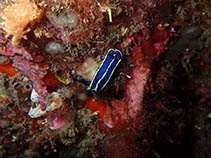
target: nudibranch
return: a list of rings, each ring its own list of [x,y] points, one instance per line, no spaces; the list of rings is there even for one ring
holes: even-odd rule
[[[92,82],[89,82],[83,79],[79,80],[79,82],[80,82],[86,86],[88,91],[95,93],[101,90],[106,86],[114,72],[117,67],[122,59],[122,54],[119,50],[115,49],[109,49],[107,54],[100,65],[99,66],[96,71],[91,81]]]

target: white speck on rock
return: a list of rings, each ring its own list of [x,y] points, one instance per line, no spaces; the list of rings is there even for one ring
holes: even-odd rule
[[[32,106],[30,109],[28,115],[32,118],[37,118],[44,115],[46,112],[47,111],[43,110],[45,111],[41,110],[41,105],[39,104],[38,103],[37,107],[33,108]]]

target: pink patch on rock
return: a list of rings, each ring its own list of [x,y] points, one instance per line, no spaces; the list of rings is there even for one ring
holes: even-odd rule
[[[126,103],[122,101],[117,100],[113,100],[109,103],[111,103],[113,110],[115,110],[117,113],[116,117],[118,117],[118,119],[125,120],[127,119],[127,112],[128,108]]]
[[[46,64],[40,64],[29,61],[25,59],[21,56],[14,56],[16,57],[11,57],[11,58],[13,61],[13,65],[16,69],[20,70],[23,74],[28,76],[29,77],[33,80],[37,80],[42,79],[47,73],[47,69],[50,67]]]
[[[46,85],[45,84],[43,80],[43,78],[47,73],[47,71],[49,67],[47,64],[43,64],[35,63],[31,61],[29,61],[23,57],[21,56],[13,56],[15,57],[11,57],[11,58],[13,62],[13,66],[20,71],[21,71],[22,74],[26,76],[31,80],[33,81],[33,87],[38,94],[42,96],[46,96],[48,94]]]
[[[48,94],[47,87],[45,84],[45,82],[41,79],[39,80],[33,80],[33,87],[36,92],[41,96],[46,96]]]
[[[112,128],[116,125],[114,125],[114,121],[112,117],[112,112],[113,114],[111,107],[110,106],[106,106],[105,115],[104,113],[103,122],[108,128]]]
[[[62,118],[56,117],[52,122],[52,126],[50,128],[51,130],[55,130],[59,129],[64,126],[65,122]]]
[[[135,119],[138,113],[141,111],[142,107],[142,103],[144,95],[144,88],[146,84],[150,73],[150,69],[145,67],[141,65],[132,70],[131,79],[128,83],[126,87],[126,96],[125,94],[126,101],[128,105],[128,113],[130,117]]]
[[[117,100],[113,100],[110,102],[111,106],[106,106],[105,114],[104,115],[103,119],[104,123],[108,128],[112,128],[114,127],[120,129],[123,127],[124,128],[123,126],[127,120],[127,104],[121,101]]]
[[[130,44],[134,41],[134,37],[127,37],[126,40],[128,43],[129,44]]]
[[[136,44],[133,48],[132,53],[132,58],[135,64],[138,65],[140,64],[144,57],[142,51],[141,47],[137,45]]]
[[[7,56],[11,56],[20,55],[27,59],[28,60],[32,60],[32,57],[30,53],[23,47],[15,47],[13,46],[9,43],[6,45],[7,46],[1,49],[1,54]]]
[[[152,33],[149,39],[150,40],[143,41],[143,53],[148,56],[155,57],[157,57],[164,51],[168,41],[171,36],[170,32],[170,28],[166,28],[161,25],[158,25]]]

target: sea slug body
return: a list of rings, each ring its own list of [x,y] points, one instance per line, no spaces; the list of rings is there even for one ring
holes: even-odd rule
[[[120,62],[122,58],[122,55],[120,51],[116,49],[109,49],[109,50],[107,54],[102,62],[98,68],[92,80],[87,89],[89,91],[93,92],[97,92],[103,89],[109,81],[116,68]]]

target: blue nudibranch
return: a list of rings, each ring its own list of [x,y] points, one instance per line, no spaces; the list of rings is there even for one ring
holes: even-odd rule
[[[92,82],[88,82],[82,79],[82,80],[79,81],[84,84],[84,85],[88,87],[87,90],[95,93],[103,89],[109,81],[116,68],[120,62],[122,58],[122,55],[120,51],[116,49],[109,49],[107,54],[100,65],[97,69],[94,76],[91,81]]]
[[[108,53],[107,54],[102,62],[98,68],[88,88],[86,89],[88,90],[96,92],[102,90],[106,85],[110,79],[113,73],[120,62],[122,58],[122,55],[120,51],[116,49],[117,50],[109,49]]]

